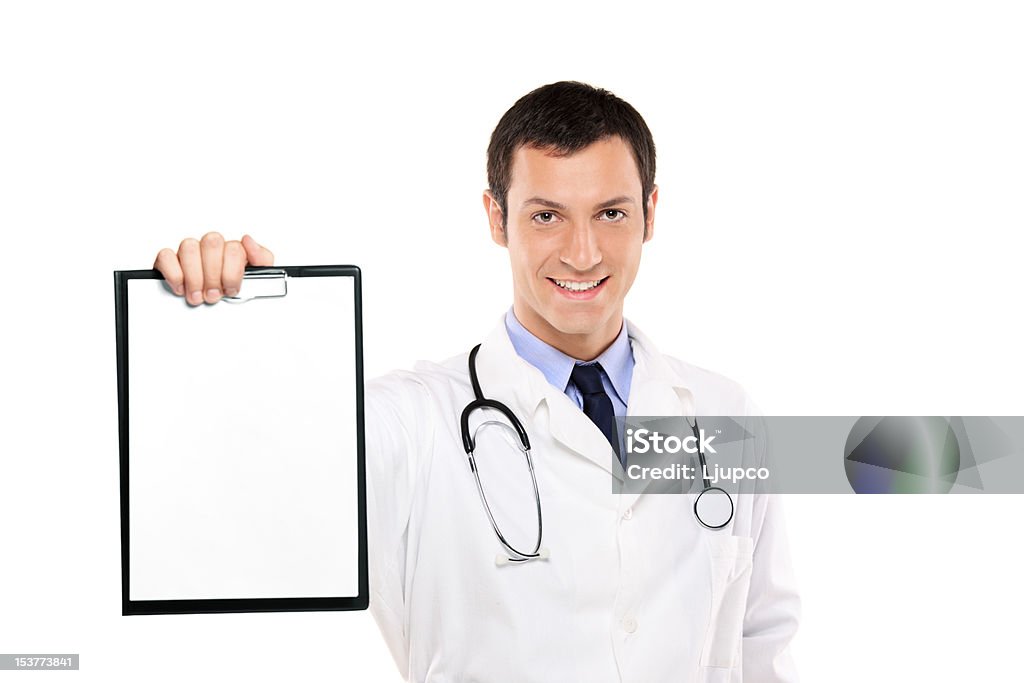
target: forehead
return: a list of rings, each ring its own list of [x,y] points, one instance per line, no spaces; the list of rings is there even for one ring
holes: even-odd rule
[[[610,196],[629,195],[639,199],[642,190],[639,171],[631,149],[621,137],[613,136],[598,141],[570,155],[562,155],[534,147],[520,146],[513,155],[509,191],[510,204],[517,198],[537,196],[565,203],[576,201],[602,201]]]

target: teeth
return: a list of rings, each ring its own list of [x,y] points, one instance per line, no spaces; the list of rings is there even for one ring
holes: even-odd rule
[[[602,280],[598,280],[587,282],[582,282],[559,280],[555,279],[556,284],[565,289],[578,292],[586,291],[592,289],[600,284]]]

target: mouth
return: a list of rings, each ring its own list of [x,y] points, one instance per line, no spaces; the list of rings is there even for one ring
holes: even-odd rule
[[[600,279],[583,281],[579,280],[568,280],[552,278],[547,278],[558,291],[563,295],[571,299],[590,299],[596,296],[602,290],[604,283],[608,280],[610,275]]]

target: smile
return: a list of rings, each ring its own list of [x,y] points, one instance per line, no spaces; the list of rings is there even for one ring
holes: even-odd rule
[[[563,289],[572,292],[586,292],[594,289],[601,285],[607,278],[607,277],[596,280],[588,281],[560,280],[561,279],[547,278]]]

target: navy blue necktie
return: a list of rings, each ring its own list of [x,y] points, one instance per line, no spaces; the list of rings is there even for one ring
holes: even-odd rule
[[[601,366],[597,363],[586,365],[576,364],[571,373],[571,379],[582,395],[584,413],[598,427],[608,440],[617,456],[619,456],[619,449],[615,435],[614,424],[614,410],[612,402],[604,389],[601,377]]]

